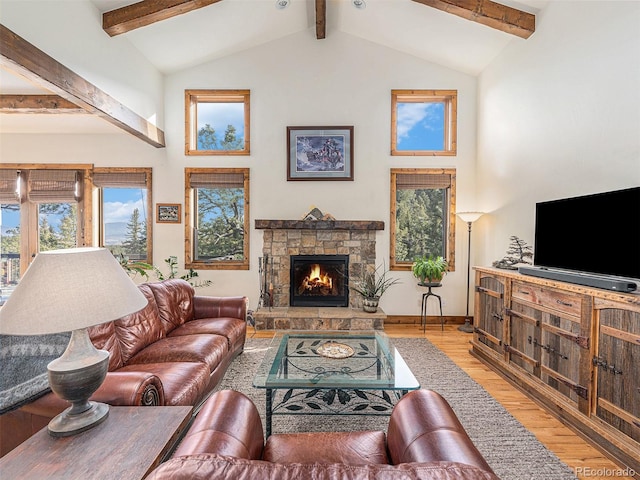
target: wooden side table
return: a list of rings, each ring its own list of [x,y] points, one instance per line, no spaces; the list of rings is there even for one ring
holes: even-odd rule
[[[105,422],[87,431],[70,437],[54,438],[48,434],[46,427],[0,459],[0,479],[82,479],[103,480],[142,479],[152,471],[172,451],[191,420],[192,407],[169,406],[147,407],[112,407]]]

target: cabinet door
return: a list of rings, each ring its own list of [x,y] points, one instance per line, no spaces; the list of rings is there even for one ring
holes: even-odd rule
[[[594,359],[596,382],[596,392],[595,415],[636,441],[640,442],[640,307],[635,311],[622,304],[616,304],[602,300],[595,303],[599,325],[597,351]]]
[[[580,407],[588,411],[589,357],[589,343],[588,338],[589,322],[583,319],[583,303],[589,304],[584,296],[537,285],[515,281],[512,288],[511,329],[511,345],[508,349],[522,354],[520,359],[511,358],[512,363],[518,363],[539,378],[546,384]],[[531,358],[539,362],[530,366],[522,365],[523,360],[531,364]],[[517,339],[516,335],[526,335]]]
[[[509,362],[523,369],[532,375],[539,376],[539,358],[540,358],[538,346],[540,341],[539,321],[539,312],[518,302],[513,301],[511,307],[506,312],[508,320],[509,343],[505,347],[509,354]]]
[[[588,342],[580,336],[581,327],[580,322],[562,316],[545,313],[542,317],[541,327],[540,350],[540,378],[547,384],[577,404],[579,398],[588,399],[588,382],[581,382],[581,370],[582,360],[588,353],[588,349],[584,352],[581,350],[588,348]]]
[[[476,340],[487,347],[492,351],[502,355],[504,351],[503,347],[504,327],[504,306],[505,284],[504,279],[488,275],[479,275],[476,284],[476,301],[475,332]]]

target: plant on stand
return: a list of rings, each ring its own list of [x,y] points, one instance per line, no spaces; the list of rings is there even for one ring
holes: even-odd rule
[[[397,279],[387,277],[388,271],[382,266],[378,266],[372,271],[367,271],[360,280],[349,287],[360,294],[363,298],[363,311],[370,313],[376,313],[380,298],[389,287],[401,282]],[[378,272],[382,267],[382,273]]]
[[[425,286],[433,285],[434,286],[439,285],[443,277],[447,272],[448,266],[448,262],[441,256],[434,257],[430,254],[429,257],[423,256],[415,259],[412,265],[412,272],[415,277],[419,279],[419,284]]]

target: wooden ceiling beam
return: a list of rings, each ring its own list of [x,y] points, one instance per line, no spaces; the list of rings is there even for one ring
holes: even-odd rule
[[[493,28],[525,39],[530,37],[535,31],[535,15],[488,0],[412,0],[418,3],[444,11],[458,16]]]
[[[66,100],[80,107],[89,113],[99,116],[115,126],[156,147],[160,148],[165,146],[164,132],[94,85],[83,78],[4,26],[0,24],[0,64],[9,70],[21,75],[33,83],[60,96]]]
[[[75,104],[57,95],[21,95],[4,94],[0,96],[0,113],[3,114],[67,114],[78,113],[87,114],[86,111]]]
[[[316,28],[316,39],[324,39],[326,36],[326,0],[315,0],[315,6]]]
[[[125,33],[164,20],[219,2],[220,0],[144,0],[133,4],[109,11],[103,14],[103,28],[110,36],[114,36]]]

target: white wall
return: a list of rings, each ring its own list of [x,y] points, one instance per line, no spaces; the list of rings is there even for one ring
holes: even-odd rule
[[[314,205],[342,220],[383,220],[386,228],[377,235],[377,262],[389,264],[389,169],[395,167],[455,167],[458,171],[458,205],[472,207],[474,183],[476,79],[340,32],[334,32],[323,40],[316,40],[313,29],[288,36],[243,52],[167,77],[165,101],[168,169],[155,173],[155,201],[175,201],[182,198],[184,167],[249,167],[251,178],[251,270],[247,272],[227,271],[201,272],[201,276],[214,279],[216,293],[244,293],[250,295],[252,307],[256,306],[259,295],[257,261],[262,249],[262,231],[253,229],[254,219],[298,219]],[[449,158],[415,157],[390,157],[390,90],[411,89],[458,89],[458,156]],[[188,157],[184,155],[184,89],[201,89],[247,88],[251,90],[251,155],[243,157]],[[286,126],[314,126],[353,125],[355,145],[355,180],[351,182],[303,181],[286,181]],[[394,287],[382,300],[381,305],[388,314],[419,315],[421,290],[409,272],[397,272],[403,283]],[[465,314],[466,263],[459,263],[456,272],[450,274],[439,292],[445,299],[446,314]],[[156,226],[156,234],[171,235],[173,248],[164,242],[154,244],[158,255],[175,253],[182,238],[182,228],[171,226]],[[458,250],[466,252],[466,234],[458,237]]]
[[[474,225],[474,264],[488,265],[504,256],[512,234],[533,245],[535,202],[630,187],[640,185],[640,38],[637,33],[640,22],[640,2],[606,1],[568,2],[552,2],[538,15],[536,32],[525,42],[512,42],[480,76],[478,87],[478,208],[488,213]]]

